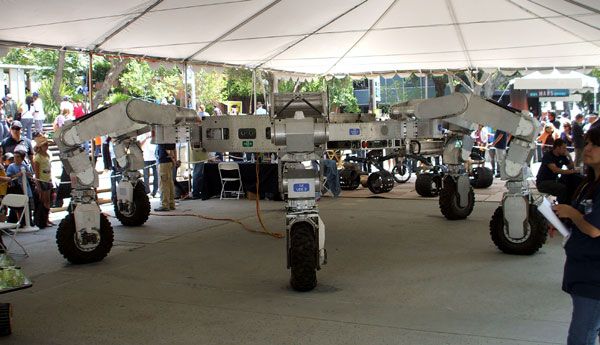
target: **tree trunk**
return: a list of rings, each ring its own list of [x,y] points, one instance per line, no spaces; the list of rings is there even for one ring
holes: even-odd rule
[[[301,83],[298,77],[297,79],[294,86],[293,92],[295,93],[299,92],[299,89],[301,85]]]
[[[62,82],[64,70],[66,50],[58,50],[58,61],[52,89],[52,97],[56,104],[60,104],[61,100],[60,89]]]
[[[106,98],[110,90],[116,83],[120,75],[125,68],[129,60],[127,59],[111,59],[111,66],[107,74],[105,79],[102,84],[101,88],[94,93],[93,98],[93,110],[99,108]]]
[[[445,95],[445,90],[447,83],[445,74],[441,76],[432,76],[432,78],[434,82],[436,94],[435,97],[440,97]]]

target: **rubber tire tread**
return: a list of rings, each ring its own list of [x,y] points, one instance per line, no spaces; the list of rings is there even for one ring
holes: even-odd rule
[[[393,183],[388,189],[384,181],[385,178],[390,178],[393,180],[393,176],[389,172],[385,171],[375,172],[370,174],[367,181],[367,186],[370,191],[375,194],[387,193],[393,189]],[[376,188],[373,184],[373,182],[381,179],[381,186]]]
[[[421,196],[426,197],[438,197],[440,188],[432,188],[432,185],[437,176],[437,175],[429,173],[424,173],[422,174],[418,174],[415,183],[415,189],[417,193]],[[442,187],[440,185],[441,179],[438,182],[438,187]]]
[[[473,211],[475,200],[473,188],[469,186],[468,198],[469,200],[468,205],[464,208],[460,208],[458,205],[458,195],[456,185],[452,178],[448,177],[444,180],[443,186],[440,192],[439,206],[442,213],[448,220],[459,220],[467,218],[471,213]]]
[[[12,332],[12,308],[10,303],[0,303],[0,336],[9,336]]]
[[[340,187],[343,190],[356,190],[360,185],[360,176],[359,172],[355,171],[350,171],[352,172],[343,173],[349,175],[350,179],[348,176],[344,176],[345,182],[350,182],[350,184],[341,184]],[[341,178],[341,174],[340,173],[340,179],[343,179]]]
[[[407,177],[397,178],[396,176],[399,164],[395,165],[391,172],[395,181],[396,182],[402,184],[402,183],[406,183],[410,178],[412,174],[412,173],[409,166],[408,165],[403,163],[403,164],[399,165],[407,172],[408,172]],[[403,176],[405,175],[401,175],[399,176]]]
[[[100,243],[95,249],[89,252],[85,252],[78,249],[75,243],[75,222],[73,214],[69,213],[59,224],[56,236],[56,240],[59,252],[72,264],[85,264],[100,261],[104,259],[110,251],[113,245],[114,237],[112,226],[106,215],[100,213]]]
[[[309,291],[315,288],[317,283],[316,271],[318,250],[314,230],[310,224],[303,222],[294,226],[291,232],[290,247],[290,263],[291,273],[290,284],[293,289],[297,291],[304,292]]]
[[[473,174],[475,178],[471,179],[471,185],[475,188],[481,189],[490,187],[493,183],[494,176],[492,170],[486,167],[478,167],[473,169],[474,170]]]
[[[548,233],[547,232],[547,224],[543,217],[539,212],[534,205],[530,205],[529,212],[529,222],[531,231],[528,239],[522,243],[514,243],[506,239],[504,235],[504,223],[503,210],[502,206],[498,207],[495,211],[490,221],[490,235],[493,242],[499,250],[507,254],[516,255],[534,255],[546,242]]]
[[[135,185],[133,193],[133,197],[135,208],[132,216],[126,216],[119,212],[118,207],[115,203],[114,210],[116,218],[120,221],[122,225],[127,226],[141,226],[148,220],[151,209],[150,201],[145,191],[145,186],[143,182],[139,181]]]

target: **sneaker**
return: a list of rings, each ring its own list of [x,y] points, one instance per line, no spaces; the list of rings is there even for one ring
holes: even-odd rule
[[[172,210],[170,208],[160,207],[156,208],[153,210],[157,212],[163,212]]]

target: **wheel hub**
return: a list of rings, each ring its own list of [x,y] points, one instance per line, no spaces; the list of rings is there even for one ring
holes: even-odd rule
[[[79,233],[75,233],[74,240],[76,245],[79,250],[87,252],[94,250],[98,246],[100,242],[100,233],[95,230],[87,230],[83,229]]]
[[[510,236],[508,226],[504,224],[504,235],[506,239],[507,240],[511,242],[516,244],[526,242],[529,237],[531,233],[531,228],[528,224],[525,228],[523,237],[518,238],[514,238]]]

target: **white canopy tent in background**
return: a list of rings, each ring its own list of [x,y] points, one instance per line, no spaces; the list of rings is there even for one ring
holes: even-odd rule
[[[600,65],[600,0],[287,0],[105,0],[101,1],[77,0],[20,0],[3,2],[3,19],[0,23],[0,46],[34,46],[89,51],[99,54],[129,54],[144,57],[163,58],[189,64],[232,65],[286,72],[322,75],[374,73],[427,70],[453,70],[491,68],[505,69],[562,67],[581,68]]]
[[[575,92],[584,92],[591,91],[594,95],[594,109],[597,109],[597,96],[599,84],[597,79],[575,71],[570,71],[562,72],[558,70],[553,70],[549,72],[536,71],[520,78],[516,78],[510,81],[513,85],[515,89],[536,90],[553,89],[566,89],[570,90],[570,95],[566,97],[540,97],[540,102],[549,101],[557,102],[561,101],[572,102],[581,100],[581,96],[572,94]]]

